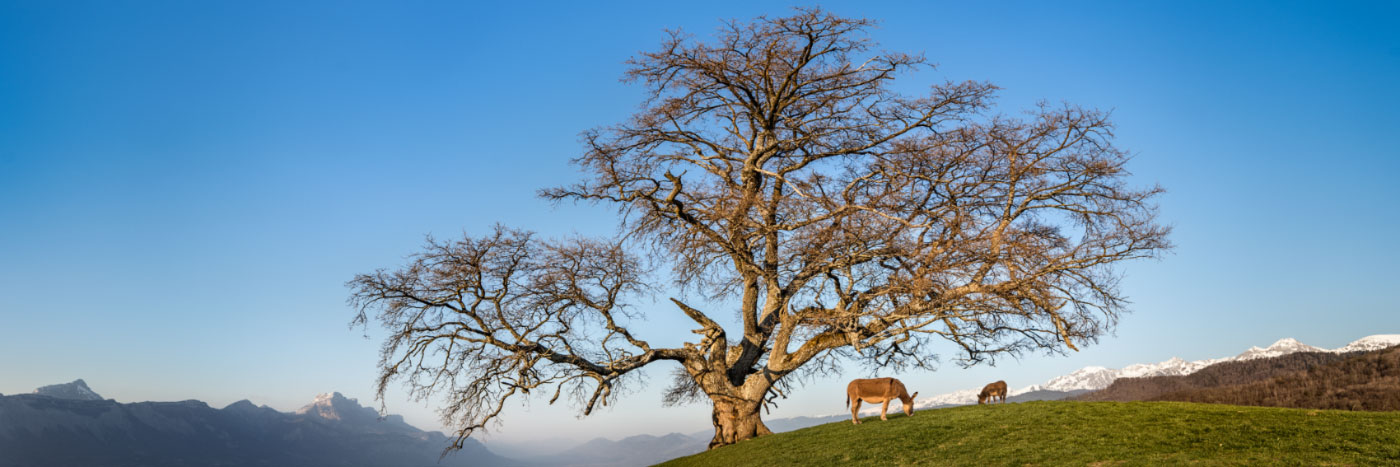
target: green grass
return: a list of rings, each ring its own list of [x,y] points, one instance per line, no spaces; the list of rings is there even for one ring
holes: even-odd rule
[[[898,414],[882,422],[876,417],[863,418],[863,425],[840,422],[755,439],[661,464],[667,466],[888,465],[1243,465],[1400,465],[1400,413],[1289,409],[1171,402],[1063,402],[1057,401],[984,406],[968,406],[915,412],[914,418]]]

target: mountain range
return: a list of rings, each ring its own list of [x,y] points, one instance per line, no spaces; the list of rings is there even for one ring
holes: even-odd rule
[[[617,440],[598,438],[567,449],[522,449],[509,452],[511,457],[500,456],[472,438],[466,441],[461,451],[439,458],[451,439],[438,432],[425,432],[409,425],[399,415],[382,416],[337,392],[320,394],[305,406],[289,414],[243,400],[217,410],[200,401],[119,403],[102,397],[80,379],[73,382],[40,387],[31,394],[0,396],[0,467],[76,465],[139,466],[195,465],[324,466],[389,465],[518,467],[556,465],[625,467],[647,465],[703,451],[711,436],[710,429],[690,434],[640,435]],[[1323,350],[1286,337],[1265,348],[1252,347],[1235,356],[1193,361],[1173,358],[1161,362],[1129,365],[1120,369],[1092,366],[1009,392],[1009,402],[1061,399],[1105,389],[1119,379],[1187,376],[1218,363],[1245,362],[1307,352],[1343,353],[1376,350],[1400,344],[1400,334],[1368,336],[1337,349]],[[847,419],[848,413],[765,420],[765,424],[776,433]],[[916,409],[973,404],[980,387],[918,399]]]
[[[1188,375],[1217,363],[1268,358],[1300,352],[1319,352],[1342,353],[1376,350],[1400,344],[1400,334],[1385,334],[1364,337],[1339,348],[1327,350],[1305,344],[1293,338],[1283,338],[1264,348],[1254,346],[1235,356],[1189,361],[1174,357],[1161,362],[1132,364],[1119,369],[1096,366],[1084,367],[1071,373],[1053,378],[1045,383],[1008,391],[1009,400],[1013,400],[1019,395],[1038,393],[1044,396],[1033,400],[1060,399],[1077,394],[1106,388],[1119,378]],[[973,404],[981,388],[972,388],[918,399],[914,404],[917,409]],[[861,412],[874,414],[879,407]]]
[[[379,417],[376,411],[338,393],[319,394],[310,404],[290,414],[242,400],[217,410],[200,401],[120,403],[103,399],[81,379],[70,383],[41,387],[32,394],[0,396],[0,467],[97,465],[106,466],[361,466],[513,466],[519,464],[496,455],[469,438],[461,451],[439,460],[450,439],[438,432],[425,432],[406,424],[400,416]]]
[[[1400,411],[1400,345],[1383,350],[1361,351],[1338,354],[1313,352],[1292,354],[1270,359],[1220,364],[1185,377],[1179,376],[1121,379],[1112,386],[1092,394],[1109,393],[1108,397],[1130,396],[1132,392],[1146,392],[1152,397],[1139,400],[1197,402],[1238,405],[1381,412]]]

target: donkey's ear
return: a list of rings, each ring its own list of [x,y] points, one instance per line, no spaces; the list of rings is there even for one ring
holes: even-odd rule
[[[912,398],[916,398],[918,394],[917,390],[913,395],[909,396]]]

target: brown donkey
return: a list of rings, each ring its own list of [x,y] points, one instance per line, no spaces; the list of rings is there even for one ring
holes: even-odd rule
[[[901,400],[905,414],[912,417],[914,397],[919,393],[909,395],[905,387],[899,380],[892,378],[876,378],[874,379],[857,379],[850,382],[847,389],[847,403],[851,409],[853,424],[860,424],[857,414],[862,401],[872,403],[883,403],[881,411],[881,420],[887,420],[886,415],[890,401],[896,398]]]
[[[1007,384],[1003,381],[996,381],[985,386],[982,391],[978,394],[978,404],[994,402],[999,396],[1001,403],[1005,403],[1007,394]]]

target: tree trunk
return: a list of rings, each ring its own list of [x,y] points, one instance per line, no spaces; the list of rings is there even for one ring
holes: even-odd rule
[[[756,401],[734,401],[729,398],[712,397],[713,407],[712,419],[715,429],[715,435],[708,447],[710,449],[773,433],[760,420],[760,412],[762,404]]]

